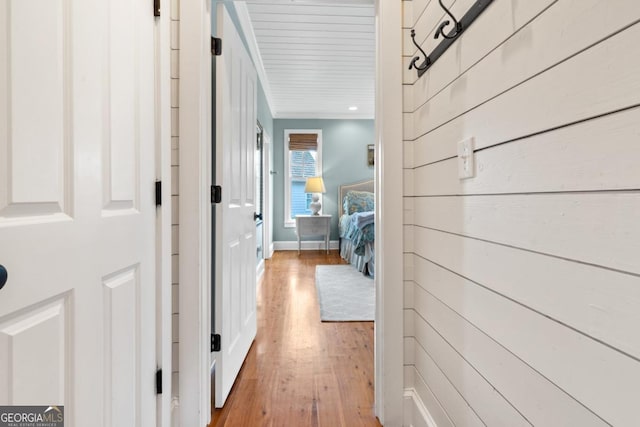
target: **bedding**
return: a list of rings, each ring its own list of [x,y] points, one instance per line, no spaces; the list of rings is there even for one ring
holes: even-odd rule
[[[372,211],[368,212],[362,212],[354,215],[355,217],[355,221],[354,221],[357,228],[361,229],[365,227],[367,225],[372,224],[374,223],[374,219],[375,213]]]
[[[353,245],[355,253],[359,255],[364,255],[364,247],[365,243],[374,241],[374,226],[373,222],[374,212],[357,212],[348,216],[344,223],[348,223],[344,233],[341,237],[342,237],[351,241]]]
[[[341,256],[352,264],[356,266],[358,270],[366,274],[373,276],[374,268],[374,223],[375,219],[374,208],[375,199],[373,192],[353,190],[352,191],[340,192],[343,198],[341,202],[341,207],[342,215],[339,220],[340,244],[340,250]]]

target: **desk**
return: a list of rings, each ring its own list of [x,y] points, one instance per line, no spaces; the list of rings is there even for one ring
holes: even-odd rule
[[[309,236],[311,237],[320,236],[324,237],[327,254],[329,252],[330,230],[330,223],[331,215],[297,215],[295,219],[296,221],[296,231],[298,242],[298,252],[300,255],[301,245],[301,238]]]

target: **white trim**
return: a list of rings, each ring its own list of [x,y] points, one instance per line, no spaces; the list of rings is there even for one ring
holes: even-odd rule
[[[273,250],[298,251],[298,241],[276,241],[273,245]],[[318,241],[301,241],[301,250],[326,250],[324,241],[316,240]],[[339,247],[339,242],[336,240],[331,240],[329,243],[329,250],[337,250]]]
[[[172,212],[171,181],[171,97],[170,56],[170,36],[171,26],[169,13],[164,13],[155,23],[155,73],[156,109],[155,113],[156,129],[156,178],[163,182],[161,198],[163,202],[156,214],[156,352],[156,365],[167,373],[162,380],[162,387],[165,392],[157,396],[156,420],[159,427],[171,427],[172,396],[172,375],[167,374],[172,371],[172,325],[171,248],[171,216]]]
[[[271,173],[271,163],[273,147],[271,143],[271,137],[263,127],[263,169],[264,173],[263,180],[263,196],[264,200],[263,211],[263,257],[266,259],[271,258],[272,250],[266,250],[273,247],[272,240],[273,240],[272,223],[273,223],[272,208],[273,202],[272,198],[273,180]]]
[[[289,146],[289,135],[293,133],[308,134],[318,134],[317,147],[316,176],[322,176],[323,171],[322,160],[322,129],[284,129],[284,150],[283,154],[284,158],[284,188],[285,192],[284,205],[284,222],[283,226],[286,228],[295,228],[295,218],[289,218],[291,198],[290,181]],[[320,193],[320,203],[323,204],[323,195]]]
[[[272,257],[275,250],[275,246],[274,243],[271,243],[269,246],[266,258],[268,259]]]
[[[180,425],[180,404],[179,397],[174,395],[171,399],[171,424],[169,424],[173,427],[179,427]]]
[[[404,425],[412,427],[437,427],[437,424],[420,398],[420,397],[414,388],[408,388],[404,390]]]
[[[376,213],[375,231],[376,239],[376,269],[375,366],[375,412],[383,425],[394,426],[403,425],[403,267],[403,146],[403,95],[402,76],[403,69],[402,56],[402,2],[394,1],[376,0],[376,116],[375,129],[376,159],[375,163]]]
[[[245,2],[231,2],[231,6],[235,8],[238,18],[242,33],[244,34],[249,52],[256,69],[257,74],[261,84],[272,116],[275,111],[272,98],[270,86],[258,46],[256,38],[251,21],[248,9]]]
[[[211,29],[210,9],[211,1],[180,1],[180,30],[179,80],[180,106],[179,122],[180,136],[179,200],[180,221],[179,268],[180,297],[179,302],[179,368],[180,426],[204,426],[209,423],[211,412],[210,354],[211,276],[210,268],[211,226],[211,208],[209,192],[211,182],[212,76],[210,47]]]

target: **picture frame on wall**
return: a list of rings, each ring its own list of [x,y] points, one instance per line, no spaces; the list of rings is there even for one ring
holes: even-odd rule
[[[375,157],[374,144],[368,144],[367,147],[367,162],[368,166],[373,167],[374,165]]]

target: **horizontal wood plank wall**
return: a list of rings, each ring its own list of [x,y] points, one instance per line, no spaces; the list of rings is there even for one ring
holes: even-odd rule
[[[640,151],[640,3],[636,0],[496,0],[419,80],[414,70],[404,72],[404,159],[405,387],[413,390],[439,426],[607,426],[640,426]],[[411,28],[427,54],[439,43],[432,36],[445,15],[437,0],[405,1],[403,57],[407,66],[417,51],[410,38]],[[458,179],[457,142],[472,137],[475,141],[475,178]],[[474,0],[445,0],[457,17],[465,13]]]
[[[172,397],[178,398],[179,394],[179,281],[179,208],[179,184],[178,180],[179,174],[179,78],[179,56],[180,52],[179,35],[179,0],[169,0],[170,6],[171,28],[171,89],[172,137],[172,180],[171,184],[172,204],[172,370]]]

